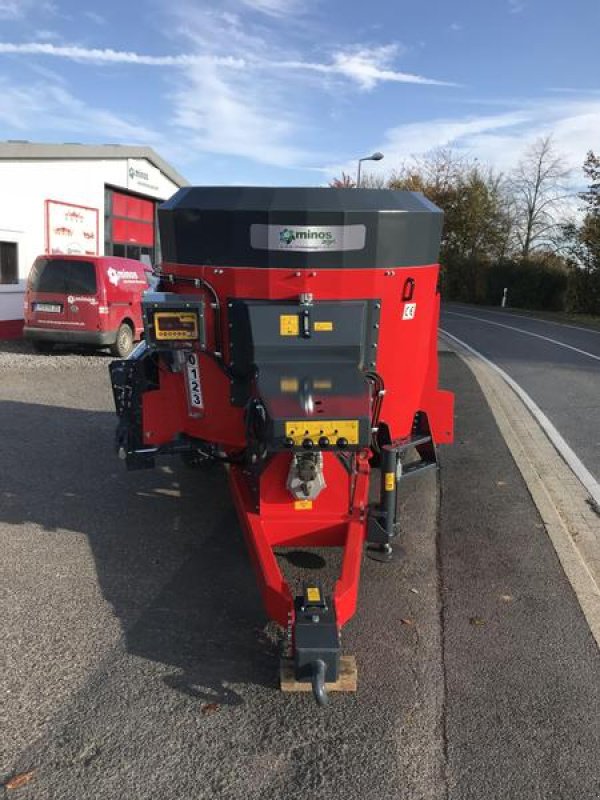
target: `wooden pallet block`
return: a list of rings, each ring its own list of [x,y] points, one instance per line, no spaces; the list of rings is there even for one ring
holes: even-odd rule
[[[343,655],[340,658],[340,667],[338,680],[334,682],[326,682],[325,686],[328,691],[357,692],[357,668],[355,656]],[[293,659],[282,659],[280,665],[280,687],[283,692],[312,692],[312,685],[310,681],[304,682],[296,681],[295,676]]]

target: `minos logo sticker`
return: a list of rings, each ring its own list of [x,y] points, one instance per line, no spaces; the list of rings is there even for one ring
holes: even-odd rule
[[[321,227],[313,229],[309,228],[291,228],[285,227],[279,232],[280,242],[289,248],[293,243],[310,242],[313,246],[306,247],[306,249],[322,249],[332,247],[336,242],[336,238],[331,230],[322,229]],[[304,247],[297,247],[293,249],[305,249]],[[318,247],[314,247],[315,243]]]
[[[131,180],[138,179],[144,180],[145,181],[149,181],[149,174],[140,170],[137,170],[132,167],[130,167],[128,171],[129,176]]]
[[[110,283],[114,285],[114,286],[118,286],[121,280],[130,281],[138,281],[138,274],[134,271],[118,270],[111,267],[107,271],[107,275]]]
[[[251,224],[250,229],[251,246],[256,249],[299,251],[339,251],[364,249],[366,236],[365,225],[326,226],[314,225],[308,226]]]

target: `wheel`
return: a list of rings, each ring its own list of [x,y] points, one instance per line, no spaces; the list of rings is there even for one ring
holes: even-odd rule
[[[46,341],[40,340],[32,340],[33,349],[38,353],[43,354],[47,354],[52,352],[54,348],[54,343]]]
[[[120,358],[126,358],[132,351],[134,344],[134,335],[131,326],[127,323],[123,322],[118,329],[115,342],[111,347],[112,354]]]

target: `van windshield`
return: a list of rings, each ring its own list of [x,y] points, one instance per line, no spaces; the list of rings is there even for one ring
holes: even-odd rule
[[[30,277],[30,286],[33,291],[62,294],[87,295],[95,295],[97,291],[95,264],[90,261],[82,260],[38,258],[33,266]]]

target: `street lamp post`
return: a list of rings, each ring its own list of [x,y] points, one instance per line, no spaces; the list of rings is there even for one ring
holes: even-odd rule
[[[361,182],[361,162],[366,161],[379,161],[383,159],[385,155],[378,151],[367,157],[362,158],[358,160],[357,181],[357,188],[360,188]]]

